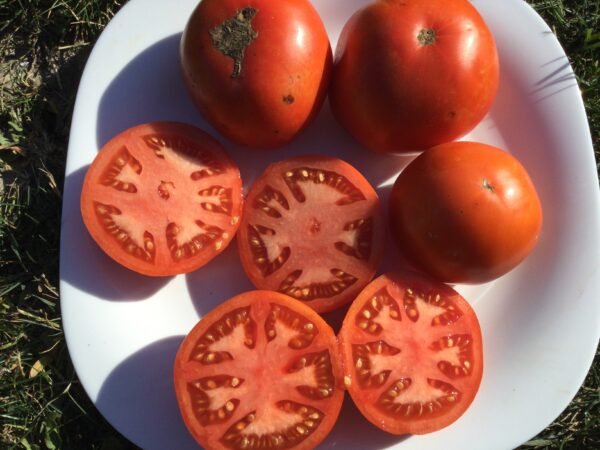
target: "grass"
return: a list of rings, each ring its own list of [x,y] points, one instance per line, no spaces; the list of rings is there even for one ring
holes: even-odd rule
[[[134,448],[104,421],[86,396],[75,375],[64,341],[59,312],[58,271],[61,193],[70,119],[78,81],[94,41],[123,1],[119,0],[0,0],[0,449],[93,449],[114,450]],[[598,162],[600,119],[600,3],[596,0],[531,0],[531,4],[548,22],[563,45],[574,67],[585,101]],[[600,356],[597,355],[585,383],[574,400],[555,422],[521,448],[600,448]]]

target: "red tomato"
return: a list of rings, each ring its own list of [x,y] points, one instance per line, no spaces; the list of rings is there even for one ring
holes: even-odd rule
[[[225,153],[223,147],[205,132],[186,124],[170,122],[156,122],[133,127],[116,136],[101,149],[86,174],[81,195],[81,210],[84,222],[91,236],[109,256],[127,268],[146,275],[161,276],[189,272],[203,266],[227,247],[238,228],[242,205],[242,187],[239,170]]]
[[[255,181],[248,193],[238,240],[238,246],[244,270],[257,288],[279,291],[304,302],[319,312],[331,310],[351,301],[372,278],[381,259],[385,232],[381,209],[377,195],[366,179],[354,168],[341,160],[319,156],[310,156],[289,159],[272,165]]]
[[[268,291],[255,291],[242,294],[225,302],[206,315],[188,334],[177,353],[174,369],[175,391],[184,422],[195,439],[205,448],[214,450],[227,449],[312,449],[328,434],[337,419],[344,395],[341,365],[338,359],[336,338],[332,330],[319,315],[303,304],[282,294]]]
[[[317,12],[308,0],[202,0],[194,11],[184,32],[181,43],[181,57],[184,79],[195,103],[203,115],[219,132],[232,141],[246,146],[270,148],[280,146],[292,140],[316,115],[323,103],[330,75],[332,60],[331,49],[325,28]]]
[[[482,340],[479,323],[473,310],[459,294],[444,284],[413,276],[386,274],[376,279],[365,288],[351,306],[344,320],[339,336],[347,389],[358,408],[369,421],[383,430],[395,434],[423,434],[438,430],[452,423],[462,415],[472,402],[479,388],[483,369]]]
[[[411,262],[443,282],[484,282],[501,276],[519,264],[533,249],[538,239],[542,222],[542,209],[534,186],[523,166],[511,155],[495,147],[471,142],[455,142],[441,145],[426,151],[410,163],[399,176],[392,190],[390,207],[392,234],[397,240],[401,250]]]
[[[344,27],[337,46],[330,95],[331,107],[338,120],[363,145],[377,152],[398,152],[422,150],[460,137],[477,125],[490,108],[498,87],[499,71],[497,52],[492,35],[476,9],[466,0],[378,0],[355,13]]]

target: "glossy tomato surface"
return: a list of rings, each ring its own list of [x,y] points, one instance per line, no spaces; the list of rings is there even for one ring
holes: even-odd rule
[[[352,300],[373,277],[382,255],[385,231],[379,200],[375,191],[364,177],[352,166],[339,159],[321,156],[307,156],[288,159],[271,165],[253,184],[248,194],[238,237],[238,246],[244,270],[257,288],[279,291],[300,300],[319,312],[332,310]]]
[[[91,236],[108,255],[123,266],[145,275],[160,276],[189,272],[203,266],[227,247],[238,228],[242,206],[242,186],[239,169],[226,154],[221,144],[201,130],[190,125],[172,122],[154,122],[133,127],[112,138],[99,152],[87,172],[82,189],[80,203],[83,220]]]
[[[410,163],[398,177],[392,191],[390,203],[391,228],[402,253],[419,268],[443,281],[475,283],[489,281],[504,274],[519,264],[533,249],[541,232],[542,212],[540,201],[530,177],[518,160],[503,150],[484,144],[469,142],[456,142],[438,146],[423,153]]]
[[[363,145],[377,152],[402,152],[420,150],[456,139],[476,126],[490,108],[498,88],[499,78],[498,56],[492,34],[475,8],[466,0],[378,0],[355,13],[344,27],[337,45],[330,95],[331,107],[337,119]]]
[[[332,330],[318,314],[303,304],[285,295],[269,291],[252,291],[237,296],[223,303],[202,318],[186,337],[177,354],[174,369],[175,390],[182,416],[190,432],[204,448],[215,450],[224,449],[312,449],[328,434],[337,419],[344,395],[341,365],[337,351],[337,340]]]
[[[223,136],[236,143],[253,147],[270,148],[280,146],[290,141],[309,123],[319,110],[325,98],[332,62],[331,50],[327,34],[319,15],[308,0],[203,0],[193,12],[184,32],[181,43],[181,58],[184,80],[195,103],[203,115]]]
[[[422,434],[439,430],[457,420],[471,404],[479,388],[483,369],[482,340],[480,328],[476,315],[465,299],[452,289],[441,283],[411,275],[386,274],[376,279],[363,290],[351,306],[344,320],[339,336],[343,360],[346,386],[354,402],[366,418],[381,429],[394,434]]]

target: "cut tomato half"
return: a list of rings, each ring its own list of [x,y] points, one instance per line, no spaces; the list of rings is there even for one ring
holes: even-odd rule
[[[239,226],[242,204],[242,186],[239,169],[226,154],[221,144],[201,130],[187,124],[170,122],[156,122],[140,125],[126,130],[109,141],[100,151],[86,174],[81,195],[81,209],[84,223],[92,237],[109,256],[127,268],[146,275],[163,276],[189,272],[201,267],[226,248]]]
[[[381,259],[385,232],[378,196],[367,180],[353,167],[342,160],[320,156],[304,156],[290,159],[273,164],[256,180],[248,193],[238,239],[238,246],[243,268],[256,288],[278,291],[301,301],[320,312],[332,310],[352,300],[372,278]]]
[[[423,434],[438,430],[456,421],[471,404],[479,388],[483,369],[482,340],[480,328],[476,315],[466,300],[448,286],[419,277],[387,274],[376,279],[363,290],[348,311],[339,335],[345,374],[345,384],[355,403],[366,418],[381,429],[394,434]]]
[[[341,363],[338,359],[336,338],[332,330],[318,314],[303,304],[285,295],[270,291],[252,291],[237,296],[225,302],[206,315],[185,338],[177,354],[174,369],[175,391],[183,419],[191,434],[205,448],[214,450],[225,449],[312,449],[329,433],[339,415],[344,393],[342,381]]]

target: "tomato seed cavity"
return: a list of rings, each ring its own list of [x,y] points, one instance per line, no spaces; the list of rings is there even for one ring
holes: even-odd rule
[[[124,146],[119,151],[112,161],[112,162],[105,170],[101,178],[101,185],[110,186],[119,191],[129,193],[137,193],[137,187],[131,182],[122,181],[118,179],[119,175],[128,168],[135,174],[138,175],[142,173],[142,166],[136,158],[132,156],[126,147]]]
[[[232,360],[233,356],[229,352],[223,351],[211,351],[211,347],[222,339],[235,333],[243,335],[245,347],[254,348],[256,337],[256,324],[249,314],[251,307],[244,307],[232,311],[222,317],[211,326],[199,339],[195,349],[190,356],[190,360],[200,361],[203,364],[217,364],[225,360]]]
[[[377,388],[383,385],[387,380],[392,370],[383,370],[376,373],[372,373],[372,358],[379,358],[397,355],[401,350],[390,345],[383,340],[379,340],[364,344],[356,344],[352,346],[355,374],[360,386],[364,388]]]
[[[128,231],[116,224],[112,216],[118,216],[122,214],[121,210],[114,206],[98,202],[94,202],[94,207],[99,220],[102,224],[107,232],[113,237],[126,252],[141,260],[148,262],[154,262],[155,258],[155,248],[153,235],[146,230],[143,235],[143,246],[141,246],[133,240]]]
[[[426,379],[426,385],[429,386],[431,398],[421,401],[403,401],[403,397],[411,395],[411,389],[417,389],[410,378],[403,378],[392,382],[379,397],[376,404],[378,408],[385,414],[396,419],[403,419],[408,420],[421,417],[425,415],[432,416],[445,410],[457,403],[461,396],[460,392],[450,384],[440,380],[430,379]]]
[[[362,330],[370,334],[375,335],[379,334],[383,329],[379,321],[375,320],[380,314],[388,320],[400,321],[401,319],[398,303],[390,296],[386,288],[383,288],[374,295],[370,302],[367,302],[360,311],[355,320],[357,326]]]
[[[304,285],[296,285],[295,282],[299,279],[303,272],[299,269],[292,272],[283,280],[278,289],[278,291],[302,301],[309,301],[316,298],[328,298],[339,294],[348,288],[357,281],[357,277],[334,267],[330,272],[334,279],[326,282],[317,282]]]
[[[260,433],[253,431],[252,427],[256,420],[256,411],[251,412],[231,426],[225,433],[221,441],[227,448],[244,450],[259,449],[283,449],[293,447],[304,440],[317,429],[324,417],[323,413],[316,408],[291,401],[279,401],[276,405],[281,412],[289,416],[289,425],[280,431]]]
[[[283,306],[275,304],[271,304],[271,309],[269,315],[265,321],[265,331],[268,341],[274,340],[278,334],[277,323],[281,324],[286,328],[295,331],[294,336],[289,339],[288,346],[293,349],[301,349],[310,346],[318,332],[317,328],[307,319],[303,316]]]
[[[336,201],[336,205],[341,206],[353,203],[358,201],[365,200],[363,193],[357,188],[345,177],[335,172],[307,167],[301,167],[288,171],[283,174],[283,178],[292,194],[297,201],[301,203],[306,202],[306,197],[300,183],[311,182],[317,184],[325,184],[335,189],[345,196]]]

